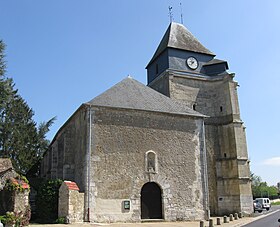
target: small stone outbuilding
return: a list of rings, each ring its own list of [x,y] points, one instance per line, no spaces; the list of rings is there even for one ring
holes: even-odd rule
[[[79,188],[75,182],[68,181],[64,181],[61,186],[59,190],[59,200],[58,213],[58,217],[64,217],[66,222],[68,223],[72,223],[83,222],[84,218],[84,193],[79,193]]]
[[[7,211],[17,213],[23,216],[28,216],[30,211],[29,206],[29,185],[25,181],[21,179],[20,175],[16,173],[13,167],[10,159],[6,158],[0,158],[0,215],[5,215]]]

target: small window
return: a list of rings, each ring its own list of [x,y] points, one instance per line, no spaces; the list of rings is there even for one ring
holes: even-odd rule
[[[193,104],[193,110],[196,110],[196,104]]]
[[[220,106],[220,112],[223,112],[223,106]]]
[[[146,170],[147,172],[151,172],[153,173],[157,172],[157,157],[155,152],[153,151],[150,151],[146,152]]]
[[[224,152],[224,158],[228,157],[227,156],[226,152],[225,154]]]

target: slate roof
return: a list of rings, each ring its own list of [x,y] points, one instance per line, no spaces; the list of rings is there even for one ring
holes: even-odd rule
[[[214,59],[210,60],[210,61],[205,63],[204,66],[208,66],[218,64],[226,64],[227,70],[228,68],[228,66],[227,61],[222,60],[218,59]]]
[[[172,22],[169,26],[162,39],[156,51],[151,60],[147,66],[148,67],[165,49],[169,47],[169,48],[173,48],[190,51],[198,53],[201,53],[210,55],[215,56],[215,54],[213,53],[205,47],[195,38],[191,32],[187,30],[187,28],[183,26],[184,25],[178,23]]]
[[[174,100],[135,80],[130,77],[124,79],[100,95],[96,97],[90,101],[85,104],[96,106],[111,107],[117,108],[132,109],[148,111],[177,114],[201,117],[205,117],[205,116],[193,110],[182,103]]]

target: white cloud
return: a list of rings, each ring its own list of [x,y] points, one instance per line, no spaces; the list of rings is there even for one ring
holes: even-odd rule
[[[274,158],[267,159],[263,161],[264,166],[265,165],[274,166],[280,166],[280,157],[272,157]]]

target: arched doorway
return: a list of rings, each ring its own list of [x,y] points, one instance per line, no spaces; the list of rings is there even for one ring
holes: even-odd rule
[[[157,184],[153,182],[150,182],[145,184],[142,188],[141,193],[141,219],[162,219],[162,196],[161,189]]]

